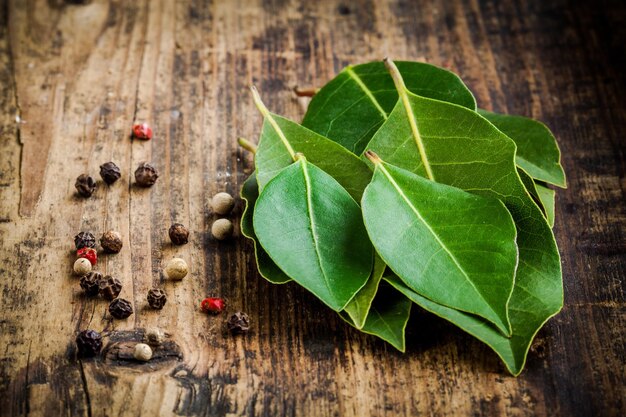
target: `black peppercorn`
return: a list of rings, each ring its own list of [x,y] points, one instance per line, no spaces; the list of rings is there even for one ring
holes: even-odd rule
[[[153,288],[148,291],[147,298],[148,303],[152,308],[157,309],[162,309],[165,304],[167,300],[167,296],[164,290],[157,288]]]
[[[98,294],[99,290],[100,281],[102,280],[102,274],[98,272],[93,271],[83,276],[80,279],[80,286],[84,291],[86,295],[90,296],[94,296]]]
[[[149,187],[153,185],[156,181],[159,175],[155,167],[148,163],[143,162],[139,166],[135,172],[135,178],[138,185],[144,187]]]
[[[96,183],[94,179],[87,174],[81,174],[76,181],[75,186],[79,194],[84,197],[90,197],[96,189]]]
[[[248,315],[242,312],[237,312],[230,317],[227,323],[229,330],[234,333],[244,333],[248,331],[250,327],[250,324]]]
[[[182,245],[188,243],[189,232],[185,226],[179,223],[174,223],[169,230],[169,236],[172,242],[176,245]]]
[[[91,248],[95,248],[96,244],[96,240],[93,234],[89,232],[81,232],[74,237],[74,242],[77,250],[87,247]]]
[[[121,176],[121,172],[119,167],[115,163],[111,162],[108,162],[100,166],[100,175],[105,183],[110,185],[117,181]]]
[[[109,312],[114,318],[119,319],[124,319],[128,317],[133,314],[133,310],[132,306],[130,302],[124,299],[120,298],[115,298],[109,305]]]
[[[122,284],[118,279],[108,275],[99,281],[99,292],[102,297],[110,301],[116,298],[120,293],[122,288]]]
[[[84,357],[92,357],[98,354],[102,347],[102,336],[97,332],[93,330],[84,330],[77,335],[76,339],[76,343],[78,350],[79,354]]]
[[[100,243],[105,252],[112,253],[119,253],[123,245],[123,242],[121,236],[118,232],[112,231],[106,231],[100,239]]]

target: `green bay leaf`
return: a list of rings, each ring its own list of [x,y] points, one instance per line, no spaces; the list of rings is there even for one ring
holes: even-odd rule
[[[402,98],[367,146],[388,162],[418,174],[473,193],[497,198],[504,202],[516,222],[518,232],[517,241],[519,252],[519,261],[513,293],[509,302],[509,314],[514,334],[523,335],[526,349],[531,345],[532,337],[545,321],[560,311],[563,303],[563,291],[560,258],[552,232],[541,210],[528,194],[517,172],[515,164],[516,144],[486,119],[471,110],[452,104],[417,96],[407,91],[400,77],[395,77]]]
[[[512,292],[517,261],[516,230],[512,217],[501,201],[468,193],[457,188],[437,183],[377,160],[373,177],[364,194],[361,203],[365,225],[374,247],[388,266],[412,289],[431,300],[448,307],[476,314],[492,322],[507,336],[511,333],[507,305]]]
[[[253,222],[253,214],[254,206],[259,195],[258,186],[256,179],[256,174],[252,173],[244,183],[240,193],[241,198],[247,203],[241,218],[240,225],[242,234],[253,241],[255,257],[257,268],[261,276],[270,282],[276,284],[281,284],[292,281],[272,260],[259,243],[254,231]]]
[[[560,160],[560,151],[555,138],[547,126],[539,121],[520,116],[495,113],[480,109],[479,113],[515,142],[517,146],[516,163],[528,173],[533,178],[564,188],[566,187],[566,179]]]
[[[555,217],[555,191],[539,183],[535,183],[536,190],[539,198],[544,208],[547,219],[550,227],[554,227]]]
[[[386,119],[398,100],[398,94],[392,78],[382,62],[373,62],[359,65],[347,67],[315,94],[308,107],[301,125],[335,141],[356,154],[361,154],[372,136]],[[409,90],[422,96],[454,103],[476,110],[476,102],[471,92],[457,75],[447,70],[426,63],[398,61],[397,65],[407,84]]]
[[[364,227],[360,207],[345,189],[327,173],[301,157],[270,180],[256,202],[253,218],[254,231],[263,248],[286,275],[304,287],[335,311],[341,311],[361,288],[366,284],[372,270],[373,250]]]
[[[288,166],[293,162],[296,152],[304,155],[310,163],[314,164],[331,176],[345,188],[355,200],[360,200],[362,193],[369,181],[372,173],[364,162],[340,145],[292,121],[268,111],[261,101],[257,92],[253,88],[253,95],[258,108],[264,116],[263,127],[255,157],[255,163],[259,190],[262,192],[266,184],[284,168]]]
[[[374,252],[374,261],[372,271],[366,285],[360,290],[345,308],[344,311],[351,319],[353,325],[359,329],[365,325],[366,319],[369,313],[372,302],[378,290],[379,285],[386,267],[386,265],[379,255]]]
[[[349,314],[344,311],[340,312],[340,316],[348,323],[365,333],[376,336],[389,343],[401,352],[405,352],[405,329],[410,316],[411,306],[411,300],[385,282],[381,282],[379,289],[373,302],[366,320],[362,327],[357,327]]]
[[[528,341],[533,339],[538,330],[537,326],[528,324],[522,315],[517,315],[512,316],[514,331],[510,337],[505,337],[501,332],[488,322],[480,317],[447,307],[432,301],[418,294],[410,288],[395,275],[387,275],[383,278],[411,300],[424,309],[452,323],[491,347],[502,360],[510,373],[516,376],[523,370],[528,350]]]

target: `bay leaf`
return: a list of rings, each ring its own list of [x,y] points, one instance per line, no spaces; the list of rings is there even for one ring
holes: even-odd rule
[[[253,241],[256,264],[260,275],[268,281],[275,284],[281,284],[292,281],[272,260],[259,243],[254,231],[253,222],[253,214],[254,206],[259,195],[256,174],[252,173],[244,183],[240,193],[241,198],[245,201],[246,205],[240,221],[240,227],[242,234]]]
[[[352,323],[356,328],[361,329],[365,324],[373,300],[378,290],[379,285],[387,264],[374,252],[374,258],[373,267],[369,278],[366,284],[353,298],[344,309],[344,312],[348,314],[352,321]]]
[[[288,166],[293,162],[296,153],[301,153],[311,162],[330,175],[358,201],[371,176],[371,171],[359,158],[338,144],[292,121],[270,112],[262,102],[256,89],[252,89],[255,102],[264,117],[264,121],[261,135],[255,157],[255,163],[258,183],[260,192],[262,192],[266,184],[284,168]]]
[[[555,138],[552,133],[546,125],[536,120],[520,116],[495,113],[480,109],[479,114],[488,120],[517,144],[516,163],[534,178],[566,189],[566,180],[564,171],[560,161],[560,151]]]
[[[340,312],[340,316],[348,323],[365,333],[376,336],[389,343],[401,352],[405,352],[405,329],[410,316],[411,306],[413,302],[386,282],[381,282],[379,289],[373,302],[366,320],[363,326],[359,328],[355,324],[348,313],[344,311]]]
[[[511,374],[517,376],[523,369],[530,344],[539,328],[534,322],[545,319],[532,310],[524,311],[519,311],[511,316],[513,328],[513,334],[509,337],[504,336],[501,332],[490,323],[480,317],[438,304],[418,294],[407,286],[401,279],[393,275],[385,275],[384,279],[411,300],[424,309],[454,324],[466,332],[488,345],[501,359]],[[528,319],[529,316],[536,316]]]
[[[554,227],[555,217],[555,191],[541,184],[537,183],[535,184],[538,196],[541,201],[545,211],[550,227]]]
[[[372,270],[373,250],[363,223],[360,207],[345,189],[333,178],[300,155],[295,162],[280,172],[268,183],[256,202],[253,218],[254,231],[263,248],[286,275],[311,292],[335,311],[341,311],[366,283]]]
[[[401,97],[390,116],[372,139],[368,148],[378,153],[385,161],[423,176],[477,194],[497,198],[504,202],[516,222],[519,262],[512,296],[508,303],[513,334],[522,334],[529,339],[523,342],[529,347],[535,332],[563,307],[563,291],[560,258],[552,232],[541,210],[527,192],[516,170],[515,161],[516,145],[511,139],[477,113],[456,105],[417,96],[408,92],[390,61],[389,65]]]
[[[371,182],[366,189],[361,203],[365,225],[370,238],[377,252],[389,267],[412,289],[431,300],[448,307],[476,314],[492,322],[507,336],[511,333],[507,305],[512,292],[517,261],[516,230],[512,217],[502,202],[497,199],[471,194],[454,187],[434,182],[383,162],[375,154],[367,154],[375,162],[375,171]]]
[[[387,118],[398,100],[398,95],[391,77],[382,62],[371,62],[364,64],[347,67],[317,92],[311,101],[303,120],[302,125],[339,143],[347,149],[360,156],[365,146],[376,131]],[[397,66],[406,81],[409,90],[422,96],[454,103],[476,110],[476,102],[471,92],[456,74],[436,66],[424,63],[398,61]]]

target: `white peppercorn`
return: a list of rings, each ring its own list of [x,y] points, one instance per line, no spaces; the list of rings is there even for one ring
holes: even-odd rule
[[[164,340],[165,336],[163,331],[158,328],[154,327],[156,328],[150,328],[146,329],[144,338],[147,343],[153,345],[158,346],[162,344]]]
[[[233,208],[235,202],[232,196],[228,193],[224,192],[221,192],[214,195],[211,202],[213,211],[217,214],[221,215],[225,215],[229,213]]]
[[[224,240],[228,238],[232,235],[234,229],[233,225],[231,221],[227,219],[217,219],[213,224],[211,228],[212,235],[219,240]]]
[[[92,269],[92,265],[90,261],[88,259],[84,258],[78,258],[75,262],[73,266],[73,269],[74,273],[78,276],[83,276],[89,273]]]
[[[164,270],[166,275],[169,279],[178,280],[182,280],[188,273],[188,266],[185,260],[178,258],[174,258],[167,262]]]
[[[152,349],[150,346],[144,343],[139,343],[135,345],[134,353],[133,357],[137,360],[146,362],[150,360],[151,359],[153,354]]]

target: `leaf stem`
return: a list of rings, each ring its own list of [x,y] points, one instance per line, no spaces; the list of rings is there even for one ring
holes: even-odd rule
[[[381,163],[382,161],[378,155],[374,152],[370,150],[367,150],[364,154],[372,163],[376,165]]]
[[[284,133],[276,121],[273,116],[264,104],[261,99],[258,91],[255,86],[251,86],[250,89],[252,93],[255,104],[263,116],[271,125],[283,143],[287,150],[290,155],[295,162],[296,158],[296,154],[294,150],[289,142],[285,136]]]
[[[256,154],[257,149],[257,145],[253,143],[242,137],[241,137],[237,139],[239,145],[244,149],[252,153],[252,154]]]
[[[435,180],[434,175],[427,157],[425,149],[417,124],[414,113],[412,108],[407,89],[401,74],[394,62],[387,57],[384,58],[384,62],[393,80],[400,98],[405,108],[410,126],[427,176],[431,180]]]
[[[297,86],[295,87],[294,88],[294,93],[299,97],[313,97],[319,90],[319,88],[313,87],[301,87]]]

